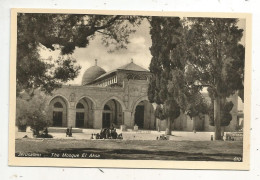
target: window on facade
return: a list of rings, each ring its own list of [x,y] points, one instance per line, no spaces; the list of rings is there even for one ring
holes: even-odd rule
[[[81,103],[77,103],[76,108],[80,109],[84,109],[84,105]]]
[[[62,104],[60,102],[56,102],[54,105],[55,108],[63,108]]]
[[[136,80],[147,80],[147,77],[143,75],[137,75],[133,78]]]
[[[134,79],[134,78],[133,74],[128,74],[127,77],[128,81],[130,79]]]
[[[105,105],[104,108],[104,110],[111,110],[109,106],[107,105]]]

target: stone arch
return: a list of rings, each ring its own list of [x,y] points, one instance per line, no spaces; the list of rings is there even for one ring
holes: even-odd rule
[[[50,105],[51,101],[56,98],[59,97],[61,97],[65,102],[68,108],[69,104],[69,100],[64,96],[60,94],[57,94],[50,99],[49,100],[47,104]]]
[[[93,108],[96,108],[97,107],[97,103],[96,102],[93,98],[89,96],[84,95],[82,96],[75,101],[76,102],[74,106],[75,109],[77,104],[81,99],[85,98],[91,100],[93,104]]]
[[[136,100],[132,107],[132,120],[133,124],[136,124],[139,128],[140,129],[149,129],[149,130],[157,128],[156,127],[156,120],[154,114],[154,108],[152,104],[149,101],[147,96],[142,96]]]
[[[123,109],[125,109],[124,104],[117,99],[119,98],[111,97],[108,99],[106,99],[102,105],[102,128],[112,128],[110,127],[120,128],[120,124],[121,126],[123,123],[124,118]]]
[[[149,101],[148,98],[148,96],[146,95],[144,96],[139,97],[132,105],[131,110],[134,114],[134,112],[136,107],[140,102],[145,100]]]
[[[57,127],[66,127],[68,124],[68,120],[67,116],[68,112],[68,104],[67,100],[64,97],[57,95],[51,99],[49,103],[49,116],[51,120],[52,124],[52,126]],[[59,106],[56,106],[55,108],[55,104],[59,104]]]
[[[82,97],[76,101],[75,106],[76,107],[74,107],[76,111],[75,118],[75,126],[79,128],[93,128],[94,120],[94,110],[95,106],[93,100],[85,96],[84,96]],[[77,108],[77,105],[80,104],[84,107],[82,108]]]
[[[103,102],[101,106],[102,110],[104,106],[108,101],[113,99],[118,101],[122,107],[122,110],[125,111],[126,109],[125,103],[118,97],[116,96],[113,96],[106,98]]]

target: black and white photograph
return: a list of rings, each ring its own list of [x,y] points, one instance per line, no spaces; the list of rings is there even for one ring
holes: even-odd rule
[[[9,165],[28,166],[54,166],[99,167],[163,168],[238,169],[245,170],[249,168],[249,150],[250,100],[249,92],[250,86],[250,43],[251,16],[247,14],[195,13],[153,13],[149,12],[61,10],[12,9],[10,85]]]

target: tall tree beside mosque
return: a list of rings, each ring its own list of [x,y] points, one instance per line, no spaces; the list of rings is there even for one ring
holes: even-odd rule
[[[176,118],[178,118],[181,112],[182,104],[186,101],[185,98],[180,90],[185,86],[183,79],[183,73],[180,72],[186,67],[181,58],[182,56],[181,44],[182,32],[182,27],[180,22],[180,18],[176,17],[173,18],[169,17],[152,17],[150,21],[151,25],[150,33],[152,41],[152,45],[150,49],[152,57],[149,69],[152,74],[148,90],[148,97],[150,102],[158,105],[156,109],[155,114],[158,118],[167,120],[166,134],[171,134],[171,128],[172,124]]]
[[[149,86],[148,94],[149,100],[163,106],[164,117],[167,117],[168,127],[169,131],[171,123],[179,116],[181,110],[192,115],[199,113],[191,110],[198,110],[205,105],[196,102],[201,102],[200,93],[206,86],[214,105],[213,108],[215,131],[215,140],[221,140],[221,125],[228,125],[230,121],[230,117],[229,112],[233,106],[230,102],[227,102],[227,97],[237,92],[243,92],[244,64],[245,47],[239,43],[243,35],[243,30],[238,28],[237,23],[239,19],[221,18],[193,18],[183,19],[182,27],[179,18],[173,18],[153,17],[151,21],[151,29],[152,45],[151,50],[152,58],[150,66],[150,70],[153,74]],[[239,93],[240,97],[242,98],[243,93]],[[222,110],[221,107],[228,107]],[[207,113],[210,113],[209,108]],[[221,118],[224,121],[221,123]]]
[[[149,101],[158,105],[155,111],[155,116],[162,120],[167,120],[166,134],[171,134],[172,124],[179,117],[182,112],[188,114],[191,118],[199,115],[208,113],[207,108],[208,106],[200,93],[201,87],[196,85],[195,80],[192,75],[192,68],[186,64],[185,58],[186,54],[184,45],[185,39],[183,26],[179,17],[152,17],[151,22],[151,28],[150,32],[152,41],[152,46],[150,49],[152,55],[152,59],[150,65],[150,71],[152,75],[149,85],[148,94]]]
[[[195,81],[195,85],[199,87],[206,87],[213,102],[213,114],[215,129],[215,140],[221,140],[221,125],[228,125],[231,119],[229,112],[233,106],[232,102],[227,102],[227,98],[237,92],[243,92],[244,87],[243,85],[244,73],[245,47],[239,43],[243,35],[243,30],[238,28],[237,23],[239,19],[225,18],[188,18],[185,34],[185,42],[186,54],[185,63],[188,64],[191,69],[190,73]],[[240,97],[243,99],[243,93],[239,93]]]
[[[133,16],[115,16],[76,14],[61,14],[27,13],[18,13],[17,18],[17,76],[16,80],[17,84],[17,94],[24,91],[31,93],[35,89],[39,88],[47,93],[51,93],[56,88],[60,87],[62,83],[72,80],[79,74],[80,66],[76,65],[76,60],[72,58],[71,54],[73,53],[76,47],[81,48],[87,47],[90,41],[98,34],[102,34],[102,41],[105,46],[110,46],[110,50],[125,48],[129,41],[128,42],[129,35],[135,31],[134,27],[139,25],[142,18]],[[41,59],[40,52],[43,49],[51,51],[58,50],[60,51],[60,57],[57,59],[50,58],[45,60]]]

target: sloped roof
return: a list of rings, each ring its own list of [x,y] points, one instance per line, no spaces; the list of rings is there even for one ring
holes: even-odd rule
[[[146,69],[145,69],[138,65],[132,62],[130,63],[125,65],[118,68],[116,69],[121,70],[126,70],[133,71],[137,71],[150,72]]]
[[[98,77],[94,80],[90,82],[89,83],[93,82],[99,79],[119,70],[134,71],[145,72],[149,72],[148,70],[138,65],[133,62],[129,63],[125,65],[115,69],[104,74],[102,74],[102,75]]]

